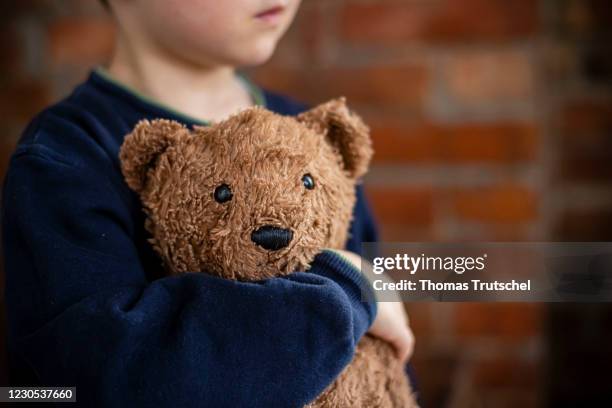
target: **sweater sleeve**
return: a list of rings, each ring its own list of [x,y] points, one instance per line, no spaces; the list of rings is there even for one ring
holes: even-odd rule
[[[361,302],[361,288],[367,285],[358,271],[331,252],[324,252],[316,258],[309,273],[298,272],[287,277],[252,283],[228,281],[201,273],[191,273],[148,281],[134,245],[132,220],[123,189],[116,181],[87,166],[66,162],[39,147],[14,154],[4,186],[3,205],[3,225],[6,274],[6,292],[11,352],[29,365],[42,385],[77,386],[77,400],[85,406],[217,406],[282,407],[301,406],[319,395],[351,359],[357,343],[374,318],[375,304]]]

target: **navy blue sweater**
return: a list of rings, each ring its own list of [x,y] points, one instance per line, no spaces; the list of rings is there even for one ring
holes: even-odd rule
[[[351,359],[356,344],[375,316],[375,304],[361,302],[360,286],[365,283],[359,271],[329,251],[318,255],[308,273],[297,272],[287,277],[252,283],[229,282],[200,272],[165,278],[160,261],[147,241],[140,201],[123,181],[117,156],[123,138],[140,119],[169,118],[193,126],[196,121],[146,100],[95,71],[70,96],[38,115],[25,131],[10,162],[3,193],[3,241],[5,261],[10,360],[13,384],[77,386],[77,399],[82,406],[285,407],[301,406],[320,394]],[[347,249],[360,252],[360,242],[376,240],[375,228],[360,188]],[[289,115],[299,113],[304,107],[281,96],[261,91],[260,98],[270,110]]]

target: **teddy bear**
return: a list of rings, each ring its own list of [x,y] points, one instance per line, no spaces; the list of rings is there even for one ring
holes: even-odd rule
[[[145,227],[151,235],[150,241],[169,274],[202,271],[227,279],[254,281],[285,275],[298,270],[307,270],[315,255],[325,248],[344,248],[355,202],[355,185],[367,170],[372,153],[369,130],[360,117],[348,109],[344,97],[320,105],[295,117],[283,116],[259,107],[249,108],[218,123],[188,128],[174,121],[165,120],[141,121],[125,139],[120,151],[121,168],[127,185],[139,195],[146,215]],[[329,387],[306,407],[412,407],[416,406],[402,366],[388,343],[366,334],[359,343],[352,361]]]

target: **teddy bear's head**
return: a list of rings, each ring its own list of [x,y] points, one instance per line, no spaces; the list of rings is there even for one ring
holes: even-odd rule
[[[147,216],[146,227],[152,236],[151,242],[171,273],[206,271],[225,278],[243,280],[256,280],[288,273],[306,267],[320,250],[327,247],[342,247],[347,239],[347,232],[355,200],[355,182],[365,173],[372,153],[369,132],[359,117],[348,110],[343,99],[336,99],[295,117],[282,116],[258,107],[246,110],[219,123],[190,130],[178,123],[166,120],[141,121],[126,138],[120,152],[121,167],[128,185],[139,194]]]

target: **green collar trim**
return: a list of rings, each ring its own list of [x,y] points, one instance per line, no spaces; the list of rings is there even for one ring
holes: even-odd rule
[[[179,118],[183,119],[184,121],[206,126],[211,124],[211,121],[198,119],[174,109],[155,99],[150,97],[127,85],[121,82],[114,77],[102,66],[95,67],[95,72],[107,81],[145,103],[153,106],[160,110],[164,110]],[[247,76],[242,73],[236,73],[237,77],[247,89],[252,99],[254,105],[259,106],[266,107],[266,101],[264,91],[253,83]]]

